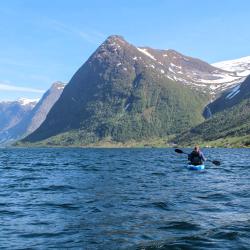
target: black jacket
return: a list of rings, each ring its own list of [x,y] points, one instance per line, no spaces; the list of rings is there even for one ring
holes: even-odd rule
[[[188,160],[190,160],[191,164],[194,165],[199,165],[203,164],[203,163],[205,160],[205,158],[202,152],[201,151],[197,152],[198,151],[192,151],[192,153],[188,155]]]

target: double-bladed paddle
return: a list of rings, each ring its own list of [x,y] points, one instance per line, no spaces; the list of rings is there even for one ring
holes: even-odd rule
[[[221,164],[220,161],[215,160],[211,160],[207,159],[207,161],[212,162],[214,165],[219,166]],[[180,149],[175,149],[176,154],[177,153],[184,154],[188,155],[189,154],[185,152]]]

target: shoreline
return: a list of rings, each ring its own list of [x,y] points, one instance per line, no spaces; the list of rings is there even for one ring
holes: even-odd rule
[[[59,145],[33,144],[29,144],[27,145],[22,145],[12,146],[14,145],[6,146],[2,147],[2,149],[9,148],[73,148],[94,149],[155,149],[182,148],[193,148],[193,146],[189,145],[176,145],[174,146],[168,145],[162,146],[164,145],[150,145],[144,146],[140,144],[136,145],[131,145],[121,144],[123,145],[112,144],[106,145],[108,144],[98,145]],[[200,144],[199,144],[201,148],[205,149],[214,148],[221,149],[219,148],[230,149],[250,149],[250,146],[228,146],[224,145],[216,146],[204,146]]]
[[[216,140],[208,141],[204,141],[197,139],[197,141],[191,139],[189,143],[183,142],[178,143],[174,141],[174,135],[172,135],[167,137],[146,139],[138,141],[134,140],[130,140],[123,142],[116,141],[112,141],[109,137],[102,140],[89,143],[82,143],[82,141],[71,141],[71,143],[67,143],[63,140],[58,140],[54,137],[41,141],[32,143],[19,141],[4,146],[10,148],[193,148],[194,145],[198,145],[202,148],[250,148],[249,138],[248,136],[220,138]]]

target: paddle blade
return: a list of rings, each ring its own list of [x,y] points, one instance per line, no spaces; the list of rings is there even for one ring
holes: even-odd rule
[[[175,149],[175,152],[178,153],[185,153],[183,151],[179,149]]]
[[[221,164],[220,161],[213,160],[212,162],[214,165],[219,166]]]

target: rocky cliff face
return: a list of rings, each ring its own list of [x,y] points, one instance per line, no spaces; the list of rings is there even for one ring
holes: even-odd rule
[[[62,93],[65,86],[65,84],[61,82],[55,82],[51,87],[43,96],[39,102],[37,104],[32,111],[30,115],[30,121],[29,121],[26,133],[29,134],[36,130],[42,123],[45,120],[48,113],[53,106],[59,98]]]

